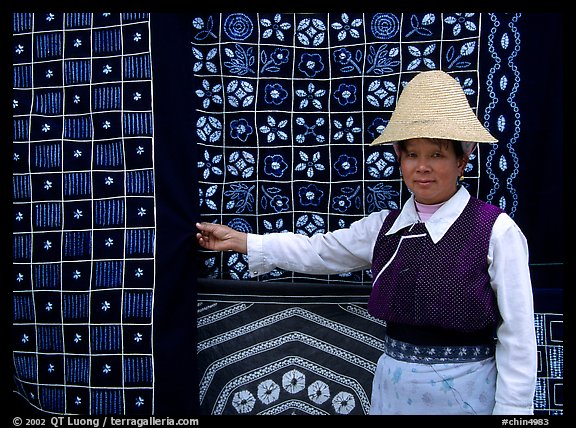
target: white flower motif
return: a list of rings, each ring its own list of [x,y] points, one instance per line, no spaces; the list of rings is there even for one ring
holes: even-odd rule
[[[133,40],[136,42],[140,41],[142,37],[140,33],[138,32],[136,32],[133,36]]]
[[[137,332],[138,333],[134,334],[134,340],[135,342],[139,342],[143,340],[143,335],[141,333]]]
[[[112,72],[112,68],[111,66],[107,64],[108,65],[104,66],[102,71],[104,74],[108,74]]]
[[[288,134],[282,130],[287,124],[287,120],[282,120],[276,124],[276,121],[270,114],[267,118],[267,125],[263,125],[259,127],[260,133],[267,134],[266,141],[270,143],[271,142],[275,141],[277,136],[280,140],[287,140]]]
[[[144,153],[144,148],[142,146],[138,146],[136,150],[136,152],[138,155],[142,155],[140,154]]]
[[[349,22],[349,17],[346,13],[342,13],[341,18],[343,23],[337,22],[332,23],[331,26],[333,29],[338,31],[337,39],[340,41],[344,40],[349,33],[352,38],[360,38],[360,33],[357,28],[361,26],[363,20],[359,19],[355,19]]]
[[[135,271],[135,276],[139,278],[139,277],[143,276],[144,272],[141,268],[137,268]]]
[[[272,380],[268,379],[258,385],[257,395],[261,402],[265,404],[269,404],[279,399],[280,388],[279,385]]]
[[[81,101],[81,99],[79,95],[74,95],[73,100],[74,103],[77,104]]]
[[[210,173],[217,175],[222,175],[223,171],[217,164],[221,162],[223,157],[221,154],[215,155],[211,161],[209,151],[205,149],[204,155],[204,159],[197,162],[198,168],[204,168],[202,175],[205,181],[210,175]]]
[[[15,50],[16,53],[19,54],[23,53],[24,52],[24,48],[23,46],[19,44]]]
[[[24,278],[23,274],[19,273],[18,272],[16,279],[18,282],[22,282],[24,279]]]
[[[82,41],[78,38],[76,38],[73,43],[74,47],[80,47],[82,45]]]
[[[144,400],[143,398],[139,396],[136,400],[135,405],[138,406],[138,407],[143,405],[144,404]]]
[[[107,178],[106,176],[105,183],[106,185],[110,185],[113,184],[114,181],[112,177],[108,176]]]
[[[101,309],[104,311],[108,311],[106,310],[110,309],[111,305],[108,301],[104,301],[102,304]]]
[[[109,237],[105,240],[105,244],[107,247],[111,247],[113,244],[113,239]]]
[[[135,101],[137,101],[141,99],[142,97],[141,93],[137,92],[136,91],[133,95],[134,102]]]
[[[50,125],[45,123],[42,127],[43,128],[41,128],[43,132],[47,132],[51,129]]]
[[[300,43],[305,46],[319,46],[324,41],[326,28],[324,23],[322,20],[315,18],[311,19],[309,18],[305,18],[300,21],[297,26],[297,33],[296,35]]]
[[[220,95],[222,90],[222,85],[218,83],[211,88],[207,79],[203,79],[202,84],[202,88],[195,91],[197,96],[203,99],[202,104],[203,108],[206,109],[210,106],[211,102],[218,104],[222,104],[223,100],[222,96]]]
[[[296,96],[302,98],[299,104],[300,109],[306,108],[310,102],[315,109],[319,110],[322,108],[322,101],[319,99],[326,94],[326,90],[322,89],[316,89],[315,85],[311,81],[308,85],[307,90],[299,89],[295,91]]]
[[[52,186],[52,182],[48,180],[47,180],[44,182],[44,186],[43,186],[45,190],[49,190]]]
[[[52,245],[51,241],[47,240],[44,243],[44,248],[45,250],[49,250],[52,246]]]
[[[110,121],[106,120],[107,121],[104,121],[102,126],[104,129],[108,129],[112,126],[111,125]]]
[[[324,171],[325,169],[324,165],[320,163],[320,152],[314,153],[311,158],[305,152],[301,151],[299,153],[300,158],[302,161],[295,166],[295,171],[302,171],[306,170],[306,175],[307,173],[308,178],[313,178],[315,170],[320,171]]]
[[[354,142],[354,133],[361,133],[361,128],[357,126],[354,126],[354,120],[352,116],[349,116],[346,120],[345,124],[343,124],[338,120],[333,120],[334,127],[339,130],[333,136],[334,140],[339,140],[344,137],[345,137],[349,144]]]
[[[45,75],[46,78],[51,78],[53,75],[54,74],[52,70],[50,69],[48,69]]]
[[[81,272],[79,270],[75,270],[73,273],[73,279],[77,280],[78,279],[81,277]]]
[[[330,397],[330,393],[329,386],[324,382],[317,380],[311,384],[308,388],[308,396],[310,400],[318,404],[322,404]]]
[[[74,338],[74,342],[76,343],[80,343],[78,342],[82,341],[82,336],[78,333],[76,333]]]
[[[18,212],[15,219],[18,221],[22,221],[23,219],[23,214],[20,212]]]
[[[14,161],[18,161],[20,159],[20,155],[16,153],[14,153],[13,158]]]
[[[261,19],[260,23],[262,27],[266,28],[262,34],[262,38],[269,38],[274,34],[279,41],[283,41],[285,37],[283,31],[291,28],[291,24],[287,22],[281,22],[282,15],[278,13],[273,17],[273,22],[268,19]]]
[[[283,375],[282,380],[282,385],[286,391],[292,394],[299,392],[304,389],[305,385],[305,375],[297,370],[293,369]]]
[[[337,414],[348,414],[354,409],[355,405],[355,401],[353,395],[347,392],[339,392],[332,401],[332,404]]]
[[[138,210],[138,216],[143,217],[145,214],[146,216],[146,209],[144,207],[140,207]]]
[[[75,400],[75,405],[80,405],[82,401],[81,398],[77,396]]]
[[[74,215],[73,213],[75,219],[78,219],[83,216],[83,212],[79,209],[76,209],[74,213]]]
[[[76,149],[73,154],[74,157],[77,158],[81,157],[82,155],[82,151],[78,149]]]
[[[17,108],[19,104],[19,101],[14,99],[13,102],[13,108]]]
[[[238,413],[249,413],[253,408],[255,404],[256,400],[252,394],[248,390],[244,390],[235,393],[232,399],[232,404]]]
[[[54,14],[52,13],[48,13],[46,16],[46,21],[50,22],[51,21],[55,18]]]
[[[48,366],[48,369],[47,369],[49,373],[53,373],[55,371],[55,367],[54,365],[50,363]]]
[[[46,307],[45,305],[45,310],[49,312],[53,309],[53,304],[51,302],[47,302]]]
[[[102,371],[104,374],[108,374],[112,369],[110,365],[106,364],[105,364]]]
[[[444,19],[444,22],[448,24],[454,24],[452,30],[453,36],[458,36],[463,29],[464,28],[472,32],[476,31],[477,27],[474,21],[468,19],[474,17],[474,13],[455,13],[454,16],[449,16]]]
[[[29,336],[25,334],[23,334],[21,340],[22,343],[25,343],[29,341]]]

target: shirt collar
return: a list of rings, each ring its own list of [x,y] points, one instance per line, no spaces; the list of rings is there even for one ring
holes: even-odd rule
[[[424,224],[433,242],[436,243],[441,239],[449,228],[459,216],[470,199],[470,194],[464,186],[460,186],[459,190],[428,219]],[[411,225],[420,221],[415,205],[413,194],[404,205],[399,215],[386,235],[394,234],[403,228]]]

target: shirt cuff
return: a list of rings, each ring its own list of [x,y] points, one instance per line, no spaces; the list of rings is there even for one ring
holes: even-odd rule
[[[247,254],[249,273],[251,277],[255,277],[262,274],[267,273],[265,266],[265,256],[263,248],[263,236],[255,234],[247,233]]]
[[[532,406],[528,407],[521,407],[509,405],[504,404],[496,402],[492,414],[495,415],[533,415],[533,410]]]

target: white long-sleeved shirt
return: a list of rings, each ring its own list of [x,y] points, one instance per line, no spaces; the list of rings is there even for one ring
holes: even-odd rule
[[[503,213],[496,220],[491,235],[488,254],[489,273],[502,321],[498,327],[495,359],[498,373],[493,414],[532,414],[537,371],[537,359],[532,288],[528,260],[528,248],[526,238],[518,226],[507,214]],[[366,269],[371,267],[374,246],[383,222],[390,211],[383,209],[353,223],[347,228],[309,237],[291,233],[274,233],[266,235],[248,234],[247,243],[249,268],[252,276],[264,274],[278,267],[289,271],[313,274],[334,274]],[[463,186],[424,223],[434,243],[438,242],[461,213],[470,198],[470,194]],[[407,202],[387,234],[393,234],[404,227],[420,221],[412,196]]]

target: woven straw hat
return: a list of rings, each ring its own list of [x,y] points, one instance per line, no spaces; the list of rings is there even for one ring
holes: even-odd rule
[[[482,125],[471,108],[464,92],[458,82],[448,74],[439,70],[420,72],[406,85],[398,99],[397,104],[388,124],[381,134],[370,145],[387,144],[414,138],[432,138],[447,139],[471,143],[494,143],[498,141]]]

